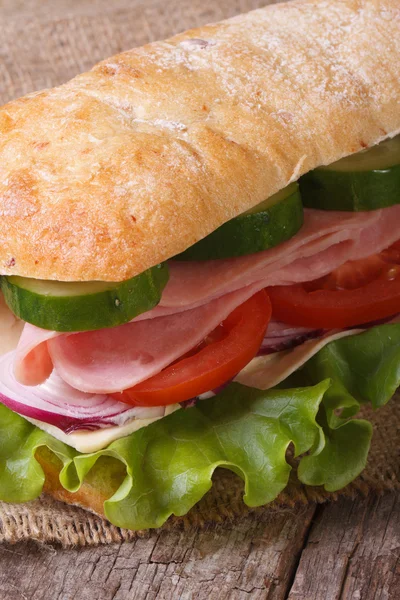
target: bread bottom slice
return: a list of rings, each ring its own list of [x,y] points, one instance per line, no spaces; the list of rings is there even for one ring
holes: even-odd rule
[[[45,474],[44,492],[52,496],[54,499],[82,507],[104,517],[104,502],[113,495],[122,483],[126,475],[125,467],[118,460],[107,457],[101,457],[90,471],[77,492],[70,492],[64,489],[59,480],[59,476],[62,465],[61,461],[49,450],[45,447],[41,447],[37,451],[35,455]]]

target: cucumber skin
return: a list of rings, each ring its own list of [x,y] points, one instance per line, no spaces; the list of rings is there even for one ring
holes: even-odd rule
[[[41,295],[19,287],[9,281],[6,276],[1,277],[1,287],[6,303],[14,314],[21,319],[43,329],[52,330],[60,332],[74,332],[95,330],[117,326],[128,322],[140,314],[148,311],[155,307],[160,301],[162,292],[169,278],[168,267],[164,262],[131,279],[121,283],[117,283],[115,289],[98,292],[93,294],[70,297],[55,297]],[[133,295],[136,302],[129,301]]]
[[[251,214],[239,216],[227,222],[210,234],[174,258],[174,260],[185,261],[196,261],[232,258],[252,254],[269,249],[289,239],[298,232],[303,224],[304,218],[300,194],[298,190],[283,201],[274,205],[267,210]],[[265,224],[271,221],[277,221],[272,228],[265,229]]]
[[[387,169],[379,170],[345,172],[321,169],[314,170],[301,177],[299,182],[303,203],[305,207],[318,209],[354,212],[375,210],[392,206],[400,203],[400,164]]]

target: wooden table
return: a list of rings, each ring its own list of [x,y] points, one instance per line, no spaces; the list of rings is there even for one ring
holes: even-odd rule
[[[335,600],[377,600],[400,599],[400,494],[391,493],[378,497],[343,499],[331,504],[311,505],[298,510],[288,509],[272,513],[268,511],[253,513],[238,522],[212,526],[196,531],[151,532],[133,542],[95,548],[62,549],[58,547],[37,545],[33,542],[0,546],[0,600],[65,600],[194,599],[243,600],[248,599]],[[0,101],[42,87],[60,82],[89,67],[97,60],[135,44],[136,40],[125,22],[124,14],[133,6],[129,0],[0,0]],[[165,0],[160,8],[160,0],[134,0],[141,26],[143,41],[171,34],[179,28],[180,0]],[[194,0],[190,6],[193,25],[209,21],[217,12],[219,18],[240,12],[242,0]],[[255,8],[261,0],[249,0]]]
[[[173,599],[188,600],[284,600],[398,600],[400,596],[400,495],[387,494],[382,496],[351,500],[341,499],[335,503],[308,507],[296,512],[289,510],[271,516],[271,512],[251,515],[238,522],[216,526],[193,532],[153,532],[134,542],[94,548],[80,548],[65,550],[51,546],[39,546],[34,543],[0,546],[0,598],[10,600],[147,600]]]

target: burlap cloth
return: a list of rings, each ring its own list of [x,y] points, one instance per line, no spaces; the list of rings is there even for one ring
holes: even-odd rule
[[[62,82],[107,56],[154,39],[167,37],[180,30],[225,18],[267,4],[267,0],[141,0],[60,0],[52,4],[41,0],[27,0],[17,3],[13,0],[0,0],[0,103],[27,92]],[[44,496],[38,500],[22,505],[0,504],[0,541],[14,542],[31,538],[44,542],[60,542],[63,546],[78,545],[91,545],[128,540],[143,534],[117,528],[97,516],[78,508],[65,505]],[[298,505],[333,500],[340,494],[350,496],[372,490],[379,491],[400,489],[399,443],[400,402],[395,398],[384,408],[375,413],[368,409],[363,412],[374,424],[374,437],[367,467],[359,478],[345,489],[335,494],[325,492],[319,488],[306,488],[297,482],[294,469],[289,485],[274,504],[257,510],[290,510]],[[242,502],[243,485],[239,479],[228,471],[220,469],[215,475],[213,488],[185,518],[171,518],[164,528],[200,527],[207,523],[242,518],[249,510]]]

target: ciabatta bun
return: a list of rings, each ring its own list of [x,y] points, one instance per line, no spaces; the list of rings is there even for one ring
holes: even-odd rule
[[[400,6],[398,0],[300,0],[271,6],[115,56],[60,87],[32,94],[0,108],[0,273],[59,280],[125,280],[178,253],[230,219],[262,201],[306,171],[376,143],[400,131]]]

